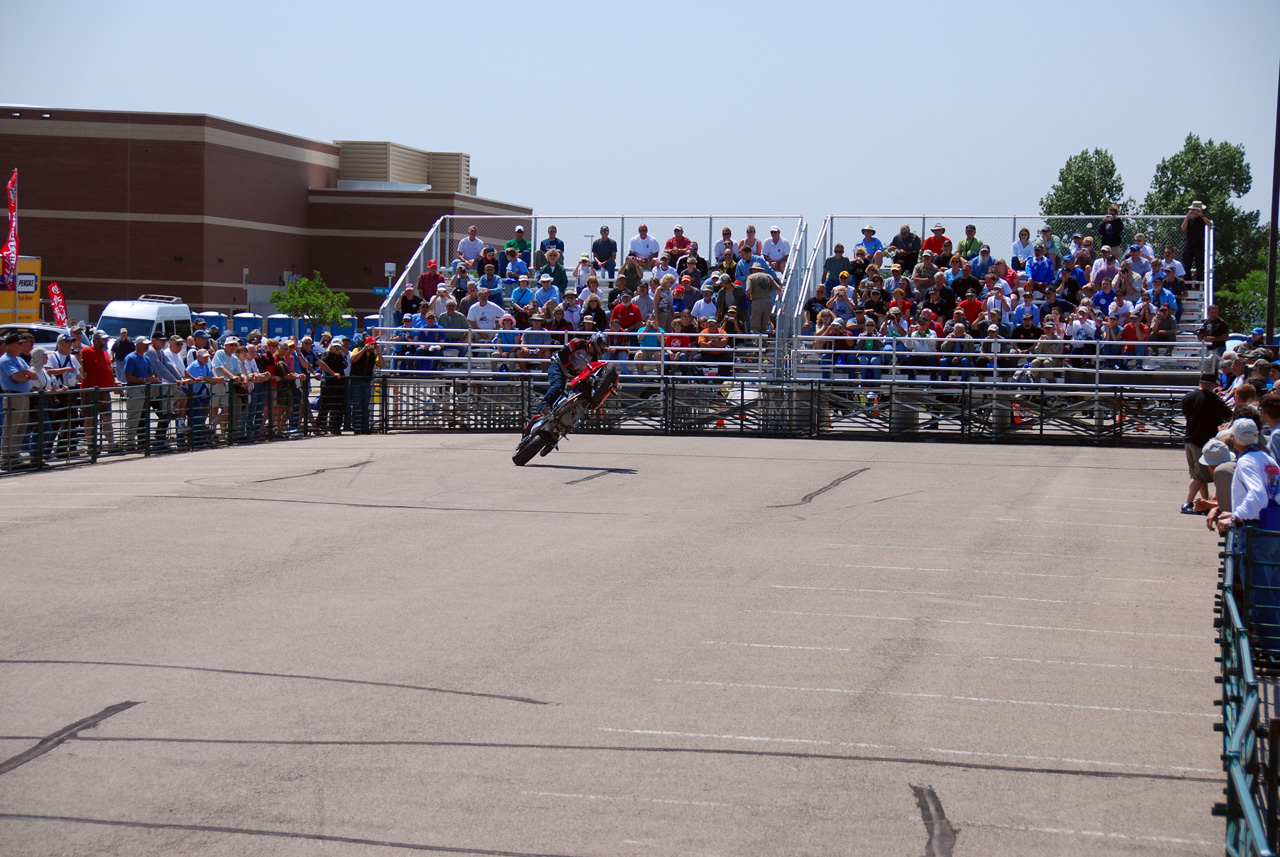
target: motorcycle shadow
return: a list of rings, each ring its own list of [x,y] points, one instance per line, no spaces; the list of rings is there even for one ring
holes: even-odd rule
[[[574,471],[590,471],[604,473],[610,473],[622,475],[635,475],[637,471],[630,468],[619,468],[565,465],[546,463],[533,464],[532,462],[525,467],[536,467],[542,469],[558,469]]]

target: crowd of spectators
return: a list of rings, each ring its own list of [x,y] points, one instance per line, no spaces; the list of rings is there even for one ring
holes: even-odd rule
[[[58,337],[55,350],[35,346],[31,334],[9,333],[0,362],[0,388],[5,393],[0,454],[0,469],[16,469],[37,461],[77,457],[88,453],[91,443],[100,453],[158,451],[236,439],[240,441],[296,436],[312,432],[371,432],[370,409],[374,373],[382,361],[374,336],[354,342],[324,332],[319,339],[267,338],[255,330],[243,340],[197,320],[191,336],[130,337],[125,329],[114,341],[105,330],[89,332],[81,325]]]
[[[1112,244],[1125,230],[1115,210],[1100,222],[1097,235],[1055,236],[1047,225],[1035,239],[1024,227],[1005,258],[997,256],[970,223],[956,242],[939,222],[923,240],[905,223],[886,246],[868,224],[849,255],[841,242],[823,263],[821,281],[804,305],[803,335],[809,336],[827,377],[836,372],[875,380],[889,363],[904,367],[909,377],[969,379],[971,372],[1002,369],[1021,370],[1046,381],[1065,365],[1119,369],[1141,368],[1149,357],[1171,356],[1190,283],[1187,266],[1169,246],[1159,252],[1138,232],[1127,247]],[[1197,336],[1212,350],[1221,352],[1229,331],[1214,306]],[[1197,201],[1185,221],[1203,220],[1203,206]]]
[[[1181,509],[1182,513],[1205,515],[1208,529],[1223,532],[1235,525],[1262,526],[1267,529],[1280,529],[1280,463],[1280,390],[1268,391],[1274,380],[1264,376],[1253,376],[1245,383],[1232,383],[1230,370],[1224,376],[1209,372],[1201,376],[1198,388],[1187,394],[1182,401],[1185,429],[1184,444],[1190,479],[1186,500]]]
[[[442,269],[438,260],[430,260],[415,284],[406,287],[393,306],[400,326],[383,334],[392,371],[433,371],[461,365],[496,371],[537,371],[553,349],[571,337],[585,337],[602,330],[610,334],[607,359],[630,362],[638,372],[647,371],[651,362],[673,361],[696,373],[709,363],[711,372],[731,372],[733,348],[757,348],[759,338],[774,335],[775,303],[792,249],[776,225],[762,242],[751,225],[739,241],[726,226],[710,260],[678,223],[665,243],[652,235],[642,222],[622,253],[608,226],[600,226],[599,236],[569,269],[554,224],[535,248],[519,224],[501,250],[480,240],[474,225],[457,245],[453,259]]]

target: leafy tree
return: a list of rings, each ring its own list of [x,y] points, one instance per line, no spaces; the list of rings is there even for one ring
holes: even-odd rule
[[[1123,198],[1124,190],[1123,180],[1117,171],[1113,157],[1106,149],[1095,149],[1091,151],[1085,150],[1068,158],[1058,176],[1058,181],[1040,201],[1041,213],[1047,218],[1053,215],[1103,215],[1111,204],[1117,205],[1123,214],[1132,210],[1133,200]],[[1061,231],[1055,227],[1055,235]]]
[[[1242,211],[1232,200],[1249,192],[1253,181],[1243,145],[1200,139],[1196,134],[1187,134],[1182,150],[1160,162],[1144,202],[1144,210],[1149,213],[1183,214],[1194,199],[1206,205],[1206,214],[1214,222],[1215,244],[1215,281],[1223,287],[1233,287],[1242,283],[1257,264],[1258,253],[1266,244],[1265,232],[1259,227],[1259,211]]]
[[[317,270],[309,277],[296,277],[282,290],[273,291],[269,299],[281,312],[304,320],[313,334],[317,327],[340,323],[349,303],[349,297],[343,292],[332,292]]]
[[[1256,267],[1235,283],[1218,287],[1215,291],[1215,302],[1219,305],[1221,316],[1230,326],[1233,331],[1246,331],[1257,325],[1265,325],[1267,290],[1266,254],[1264,249],[1256,258]]]

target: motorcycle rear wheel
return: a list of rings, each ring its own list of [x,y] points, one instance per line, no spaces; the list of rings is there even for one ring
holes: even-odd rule
[[[540,432],[534,432],[521,441],[512,457],[513,463],[517,466],[523,466],[540,452],[542,452],[547,442],[547,438]]]

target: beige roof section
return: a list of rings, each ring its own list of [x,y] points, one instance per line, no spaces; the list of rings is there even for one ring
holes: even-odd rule
[[[394,182],[409,184],[428,184],[436,191],[471,194],[472,190],[469,155],[464,153],[429,152],[400,144],[386,141],[333,141],[340,148],[339,165],[339,179],[345,181]]]

